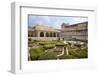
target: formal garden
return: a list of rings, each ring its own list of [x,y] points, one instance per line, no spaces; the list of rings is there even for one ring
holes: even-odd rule
[[[60,40],[45,41],[34,40],[30,38],[28,40],[28,52],[29,54],[28,59],[29,61],[36,60],[49,60],[64,59],[77,59],[84,58],[88,58],[88,50],[87,43],[85,42],[80,42],[76,41],[78,42]]]

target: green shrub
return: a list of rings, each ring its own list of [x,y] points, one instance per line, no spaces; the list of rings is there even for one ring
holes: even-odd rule
[[[86,48],[82,48],[80,54],[80,58],[87,58],[88,56],[88,49]]]
[[[55,42],[53,41],[43,41],[45,42],[41,42],[38,44],[43,45],[55,44]]]
[[[48,60],[53,59],[57,59],[56,54],[53,52],[48,52],[50,51],[46,52],[40,55],[39,59],[42,60]]]
[[[60,59],[71,59],[76,58],[72,55],[63,55],[58,58]]]
[[[71,46],[71,44],[72,43],[68,42],[68,45]]]
[[[38,42],[38,40],[34,40],[34,42]]]
[[[33,44],[34,43],[33,39],[32,41],[28,41],[28,44]]]
[[[57,44],[56,42],[56,46],[65,46],[65,44],[63,43],[58,42]]]
[[[75,44],[73,45],[80,48],[82,46],[79,44]]]
[[[51,49],[55,47],[55,44],[47,44],[42,47],[45,49]]]
[[[75,58],[79,58],[79,52],[74,50],[75,51],[69,51],[69,54],[75,57]]]
[[[38,60],[38,59],[40,56],[44,51],[44,49],[42,48],[31,48],[29,51],[31,60]]]
[[[28,43],[28,47],[31,47],[37,44],[32,42],[30,43]]]
[[[32,47],[34,45],[32,44],[28,44],[28,47]]]
[[[57,58],[55,53],[51,51],[45,52],[43,48],[31,48],[30,51],[29,50],[31,60],[43,60],[56,59]]]
[[[28,41],[32,41],[32,38],[28,38]]]
[[[32,41],[28,41],[28,47],[31,47],[37,44],[39,42],[35,40],[30,40]]]
[[[40,45],[45,45],[47,43],[43,42],[39,42]]]
[[[75,57],[76,58],[87,58],[88,56],[88,52],[87,48],[83,48],[85,49],[79,49],[71,51],[69,51],[69,54]]]

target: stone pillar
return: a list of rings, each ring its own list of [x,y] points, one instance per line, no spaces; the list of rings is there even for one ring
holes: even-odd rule
[[[57,34],[56,32],[56,38],[57,36],[58,32]]]
[[[44,37],[46,37],[46,32],[44,32]]]
[[[50,37],[50,32],[48,32],[48,37]]]
[[[34,38],[35,36],[35,32],[32,32],[33,36]]]
[[[51,37],[53,37],[53,32],[51,32]]]
[[[40,32],[38,30],[37,35],[37,37],[40,37]]]
[[[30,37],[32,37],[32,32],[30,32]]]

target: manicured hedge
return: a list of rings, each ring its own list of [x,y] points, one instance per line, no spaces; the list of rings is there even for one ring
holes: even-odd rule
[[[82,46],[79,44],[75,44],[73,45],[80,48]]]
[[[79,49],[71,51],[69,51],[69,54],[75,57],[76,58],[87,58],[88,56],[88,52],[87,48],[83,48],[85,49]]]
[[[28,47],[32,47],[34,45],[32,44],[28,44]]]
[[[45,52],[43,48],[31,48],[30,51],[29,50],[31,60],[43,60],[52,59],[56,59],[57,58],[55,53],[51,51],[49,51]]]
[[[44,49],[42,48],[31,48],[29,51],[31,60],[38,60],[40,56],[44,51]]]
[[[61,59],[72,59],[76,58],[72,55],[63,55],[57,58]]]
[[[28,41],[32,41],[32,38],[28,38]]]
[[[55,47],[55,44],[47,44],[42,47],[45,49],[51,49]]]
[[[51,41],[45,41],[43,42],[39,42],[40,45],[44,45],[55,44],[55,42]]]
[[[39,58],[41,60],[48,60],[53,59],[57,59],[57,57],[55,53],[53,52],[46,52],[42,54],[41,54]]]
[[[58,42],[57,44],[56,42],[56,46],[65,46],[65,44],[63,43]]]
[[[88,56],[88,50],[86,46],[82,46],[81,48],[81,45],[77,44],[74,45],[74,48],[69,47],[71,46],[71,43],[65,44],[64,45],[63,41],[37,41],[29,39],[28,43],[28,47],[30,47],[30,50],[29,51],[31,60],[41,60],[54,59],[58,59],[56,58],[63,59],[72,59],[87,58]],[[57,57],[58,54],[54,52],[53,52],[55,47],[59,47],[60,46],[65,47],[65,46],[69,48],[70,48],[69,51],[69,55],[67,55],[65,54],[59,57]],[[39,47],[38,48],[34,47],[35,48],[31,47],[35,45]]]

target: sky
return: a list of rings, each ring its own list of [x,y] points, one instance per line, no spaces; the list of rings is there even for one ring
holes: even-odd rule
[[[37,24],[41,24],[46,25],[52,27],[56,29],[60,29],[61,28],[61,24],[64,23],[69,24],[73,24],[83,22],[88,21],[88,18],[86,17],[78,17],[64,16],[45,16],[33,15],[29,15],[28,18],[28,26],[33,26]]]

